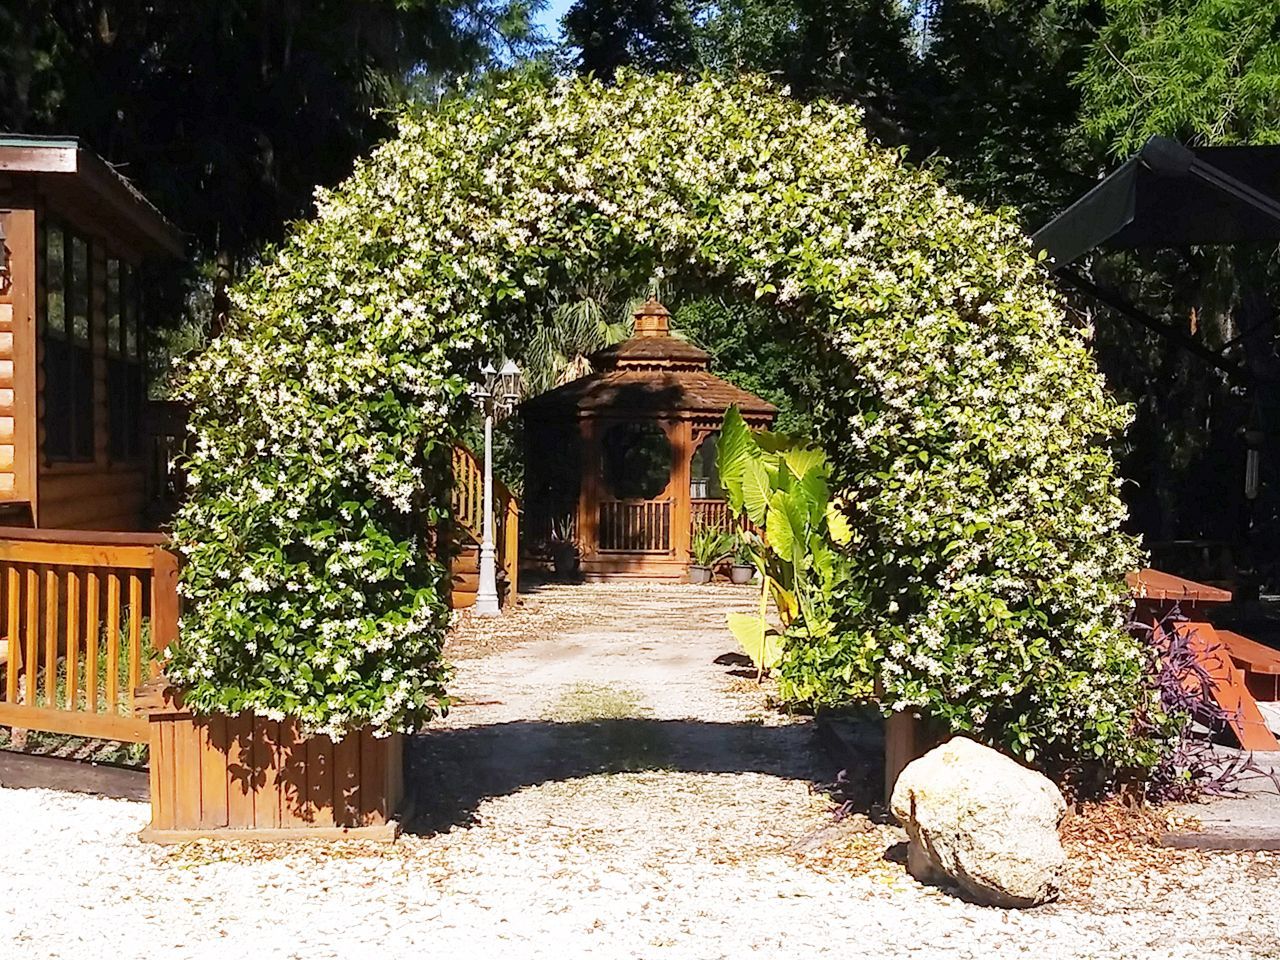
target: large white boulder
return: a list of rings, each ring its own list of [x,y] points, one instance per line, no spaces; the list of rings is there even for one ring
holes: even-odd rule
[[[991,749],[965,737],[955,737],[909,764],[897,780],[891,799],[892,812],[909,834],[908,869],[921,882],[951,881],[979,902],[1006,907],[1028,907],[1057,898],[1066,861],[1057,830],[1067,808],[1061,793],[1050,780]]]

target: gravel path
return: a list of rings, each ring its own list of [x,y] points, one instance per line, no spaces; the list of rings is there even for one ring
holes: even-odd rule
[[[0,790],[0,958],[396,958],[412,956],[462,958],[760,958],[1280,957],[1280,868],[1274,855],[1213,855],[1100,846],[1076,860],[1077,878],[1059,904],[1020,913],[978,907],[912,881],[893,857],[896,829],[832,826],[829,804],[811,785],[832,772],[814,748],[808,723],[779,716],[735,662],[714,662],[732,649],[720,621],[726,606],[750,604],[748,592],[688,587],[567,587],[534,594],[521,612],[497,623],[463,622],[453,647],[461,706],[415,745],[411,758],[421,808],[412,833],[389,849],[364,844],[248,846],[206,843],[174,849],[143,846],[133,836],[147,818],[142,804],[34,790]]]

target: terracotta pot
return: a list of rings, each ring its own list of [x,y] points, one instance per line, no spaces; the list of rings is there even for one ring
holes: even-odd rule
[[[730,578],[732,583],[737,584],[746,584],[751,582],[755,575],[756,571],[753,565],[732,564],[730,571]]]
[[[398,833],[403,799],[403,738],[398,735],[377,739],[367,730],[353,732],[337,742],[325,735],[302,736],[295,720],[274,721],[250,715],[198,717],[183,708],[181,693],[161,677],[140,689],[137,705],[149,722],[151,823],[139,835],[144,842],[179,843],[201,838],[262,840],[358,838],[391,842]]]
[[[712,567],[695,564],[691,564],[688,568],[688,578],[690,583],[703,584],[711,582],[713,575]]]

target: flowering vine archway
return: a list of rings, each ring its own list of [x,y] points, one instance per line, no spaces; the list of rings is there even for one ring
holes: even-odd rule
[[[440,650],[447,619],[441,576],[423,531],[445,512],[442,457],[468,407],[468,384],[480,355],[516,342],[536,324],[553,290],[602,270],[631,281],[701,282],[761,300],[777,312],[779,337],[804,344],[828,388],[811,400],[854,533],[856,599],[838,628],[796,650],[814,672],[814,699],[839,700],[857,676],[875,668],[892,702],[921,705],[957,726],[979,728],[1021,715],[1013,740],[1069,752],[1124,744],[1141,701],[1142,656],[1120,626],[1121,573],[1135,560],[1135,545],[1117,531],[1123,516],[1106,439],[1124,424],[1125,411],[1106,397],[1083,330],[1069,323],[1016,225],[971,206],[869,139],[855,107],[797,102],[762,81],[622,76],[616,83],[517,80],[402,117],[398,134],[355,170],[235,292],[236,315],[228,330],[195,364],[186,387],[194,408],[193,495],[175,531],[186,558],[184,635],[169,668],[197,709],[295,715],[313,729],[412,728],[433,716],[446,696]]]

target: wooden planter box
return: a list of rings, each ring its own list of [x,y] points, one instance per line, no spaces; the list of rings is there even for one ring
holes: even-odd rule
[[[296,721],[273,721],[251,715],[198,717],[183,708],[180,693],[162,678],[139,689],[136,709],[147,717],[149,727],[151,822],[139,835],[145,842],[178,843],[204,838],[274,841],[294,839],[351,839],[394,840],[398,832],[403,795],[403,737],[376,738],[364,730],[336,742],[327,736],[300,737]]]

